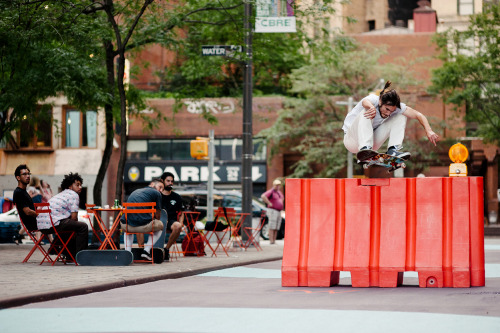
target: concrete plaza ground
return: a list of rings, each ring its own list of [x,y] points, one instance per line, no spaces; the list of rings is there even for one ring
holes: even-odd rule
[[[156,266],[137,264],[115,272],[98,267],[57,266],[53,267],[14,263],[20,270],[29,269],[17,277],[30,285],[25,289],[48,293],[57,289],[57,280],[70,291],[73,282],[81,294],[0,310],[0,332],[24,332],[28,333],[47,332],[82,333],[115,332],[220,332],[253,332],[378,332],[382,333],[399,331],[412,332],[500,332],[500,238],[487,238],[485,240],[486,282],[485,287],[463,288],[419,288],[417,274],[413,272],[405,272],[404,285],[396,288],[353,288],[350,284],[350,272],[341,272],[340,285],[327,288],[312,288],[308,287],[290,288],[281,286],[281,260],[259,262],[270,258],[273,252],[280,254],[282,246],[264,246],[264,252],[233,253],[230,258],[181,258],[177,261]],[[109,281],[126,282],[123,288],[104,289]],[[250,260],[255,255],[258,262],[242,266],[238,265]],[[139,284],[141,276],[145,276],[153,282]],[[56,280],[51,287],[44,279]],[[82,293],[84,286],[95,292]],[[17,289],[15,282],[11,282],[12,289]],[[2,285],[2,293],[7,293],[6,288]],[[99,275],[106,277],[100,282]]]
[[[76,295],[139,284],[158,280],[176,278],[204,273],[210,271],[255,263],[282,259],[283,252],[283,239],[274,245],[270,245],[268,241],[261,241],[263,251],[258,251],[253,247],[245,251],[238,249],[231,249],[228,256],[219,250],[216,257],[208,255],[204,257],[179,257],[171,261],[153,265],[142,263],[133,264],[129,266],[85,266],[65,265],[59,262],[52,266],[47,263],[38,265],[43,258],[40,252],[36,251],[27,263],[21,263],[34,244],[17,245],[13,244],[0,244],[0,308],[4,308]]]

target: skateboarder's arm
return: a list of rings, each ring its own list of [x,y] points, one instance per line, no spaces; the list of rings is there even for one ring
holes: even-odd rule
[[[408,118],[413,119],[417,119],[426,132],[426,134],[429,140],[430,141],[435,145],[440,138],[439,137],[432,129],[427,119],[423,114],[416,110],[409,107],[407,107],[403,114],[404,115]]]
[[[362,105],[365,109],[365,111],[364,116],[369,119],[373,119],[376,115],[376,109],[372,102],[367,98],[364,98],[362,101]]]

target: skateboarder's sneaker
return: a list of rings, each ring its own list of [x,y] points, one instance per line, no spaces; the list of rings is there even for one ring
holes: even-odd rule
[[[388,155],[396,157],[404,160],[408,160],[410,158],[411,154],[408,152],[400,152],[396,147],[392,146],[390,147],[389,147],[386,153]]]
[[[365,146],[363,147],[362,147],[356,155],[357,159],[358,159],[358,163],[369,159],[378,154],[376,151],[372,150],[372,147]]]
[[[146,251],[147,250],[142,250],[141,257],[143,260],[147,260],[151,261],[152,259],[151,254]]]

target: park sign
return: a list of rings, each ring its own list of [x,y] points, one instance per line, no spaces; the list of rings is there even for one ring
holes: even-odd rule
[[[296,20],[292,4],[295,0],[257,0],[257,8],[255,30],[256,33],[296,33]]]
[[[203,45],[202,48],[202,55],[205,56],[231,56],[236,52],[242,52],[242,46],[234,45]]]

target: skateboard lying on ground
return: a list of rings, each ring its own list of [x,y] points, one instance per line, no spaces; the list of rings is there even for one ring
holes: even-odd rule
[[[155,248],[157,247],[153,248],[153,259],[154,263],[159,264],[161,264],[164,260],[165,253],[163,248]],[[145,259],[141,257],[141,255],[143,248],[132,248],[133,258],[133,260],[145,260]]]
[[[409,157],[404,158],[400,158],[382,153],[378,153],[377,151],[369,150],[365,150],[358,152],[357,156],[358,160],[358,163],[362,164],[364,169],[368,169],[370,166],[375,165],[381,166],[389,168],[388,173],[392,172],[400,168],[406,168],[405,162]]]
[[[133,256],[131,252],[124,250],[83,250],[78,252],[76,256],[76,260],[79,265],[86,266],[121,266],[130,265],[133,261]]]

